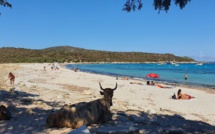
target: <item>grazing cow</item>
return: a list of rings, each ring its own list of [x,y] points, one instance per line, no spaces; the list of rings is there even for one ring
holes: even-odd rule
[[[112,99],[114,90],[118,89],[117,88],[117,82],[114,89],[109,88],[103,89],[100,83],[99,83],[101,91],[100,92],[101,95],[105,95],[104,96],[103,98],[88,102],[81,102],[76,104],[70,105],[64,105],[60,110],[50,114],[47,119],[46,121],[49,126],[52,127],[58,127],[62,128],[63,127],[67,127],[75,129],[80,127],[84,125],[88,126],[92,124],[102,124],[110,120],[111,119],[111,115],[110,108],[112,105]]]
[[[10,120],[11,118],[11,114],[8,110],[4,105],[1,105],[0,108],[0,120]]]
[[[10,79],[10,84],[13,85],[14,85],[15,78],[14,74],[10,72],[8,75],[9,81]]]

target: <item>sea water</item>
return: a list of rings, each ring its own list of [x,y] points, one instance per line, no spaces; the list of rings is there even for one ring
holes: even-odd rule
[[[185,63],[175,66],[171,64],[162,64],[162,65],[155,63],[141,63],[129,64],[125,63],[121,64],[117,63],[118,64],[70,64],[65,67],[72,69],[75,67],[78,67],[78,69],[84,72],[87,72],[101,74],[110,75],[118,77],[122,76],[126,77],[130,77],[138,79],[146,79],[154,80],[150,78],[146,78],[146,75],[150,73],[155,73],[161,76],[157,79],[153,79],[156,81],[160,81],[174,83],[180,83],[186,85],[203,86],[207,86],[213,88],[215,88],[215,63],[205,63],[201,66],[194,64],[189,63],[185,64]],[[188,74],[188,78],[187,80],[183,79],[185,74]]]

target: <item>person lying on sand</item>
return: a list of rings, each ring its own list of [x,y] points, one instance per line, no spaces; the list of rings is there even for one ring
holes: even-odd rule
[[[130,84],[134,84],[143,85],[141,82],[130,82]]]
[[[196,98],[187,94],[182,94],[181,89],[179,89],[177,95],[177,99],[188,100],[192,98]]]
[[[127,77],[122,77],[124,78],[120,78],[120,80],[129,80],[129,78]],[[118,76],[116,79],[117,80],[119,80]]]
[[[158,84],[156,85],[160,88],[171,88],[173,87],[164,86],[160,84]]]

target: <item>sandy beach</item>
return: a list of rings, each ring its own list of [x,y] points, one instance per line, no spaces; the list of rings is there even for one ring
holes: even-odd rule
[[[0,64],[1,71],[0,96],[0,105],[6,105],[14,117],[8,121],[0,121],[0,133],[41,133],[62,134],[70,132],[74,130],[70,128],[49,128],[46,124],[45,120],[51,111],[55,111],[59,109],[65,104],[73,104],[78,102],[95,100],[102,97],[99,93],[100,90],[99,83],[100,82],[104,88],[109,87],[114,89],[116,82],[119,86],[114,93],[113,100],[113,105],[111,108],[112,113],[116,113],[123,112],[126,116],[139,114],[143,120],[152,116],[153,120],[145,121],[146,123],[135,124],[133,126],[139,127],[139,133],[161,133],[165,130],[175,129],[190,133],[194,132],[201,133],[215,133],[215,92],[211,89],[194,89],[190,87],[167,85],[172,88],[160,88],[156,86],[148,86],[144,80],[137,80],[131,79],[127,80],[117,79],[115,77],[82,72],[81,71],[75,72],[71,70],[61,67],[57,70],[51,70],[51,66],[47,63],[41,64],[37,63],[33,64]],[[170,97],[175,93],[177,93],[178,89],[182,89],[182,92],[193,96],[196,98],[189,100],[175,100]],[[5,81],[9,72],[13,72],[16,77],[14,86],[10,85],[9,81]],[[101,126],[89,126],[88,128],[93,134],[96,128]],[[138,82],[142,83],[141,85],[135,84],[130,84],[130,82]],[[46,70],[44,72],[44,66],[46,66]]]

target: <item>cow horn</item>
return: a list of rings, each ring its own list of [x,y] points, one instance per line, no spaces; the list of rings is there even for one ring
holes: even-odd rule
[[[99,81],[100,89],[104,91],[104,90],[101,85]]]
[[[112,90],[116,90],[117,88],[117,82],[116,85],[114,89]]]

